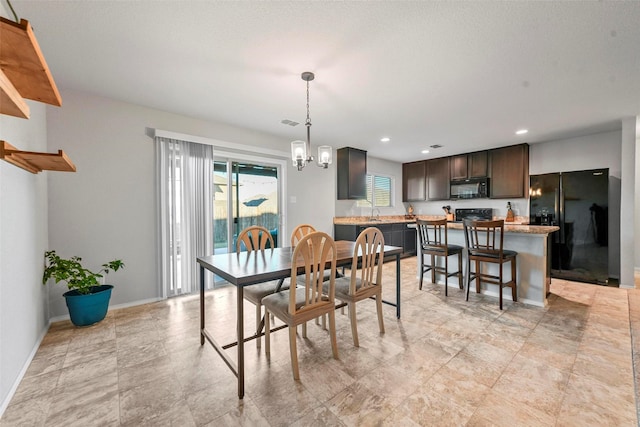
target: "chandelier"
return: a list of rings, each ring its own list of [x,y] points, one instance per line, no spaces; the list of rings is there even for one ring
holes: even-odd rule
[[[307,87],[307,104],[306,102],[307,115],[305,125],[307,129],[307,135],[306,142],[304,141],[298,140],[291,142],[291,153],[293,166],[296,166],[298,171],[300,171],[305,167],[307,163],[311,163],[315,159],[311,156],[310,141],[310,131],[311,123],[309,111],[309,82],[315,79],[314,73],[310,72],[303,72],[301,75],[302,80],[306,81]],[[332,162],[332,146],[318,146],[318,153],[317,166],[322,167],[326,169]]]

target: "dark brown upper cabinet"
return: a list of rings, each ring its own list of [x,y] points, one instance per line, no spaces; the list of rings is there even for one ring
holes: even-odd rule
[[[443,158],[432,159],[426,161],[427,167],[427,198],[429,201],[438,200],[448,200],[450,197],[450,164],[449,157],[445,157]]]
[[[420,201],[426,201],[426,161],[418,161],[420,162],[404,163],[403,166],[403,202]]]
[[[482,178],[487,177],[488,170],[487,151],[480,151],[478,152],[458,155],[450,157],[450,166],[451,180],[453,181],[474,178]]]
[[[483,178],[488,176],[488,151],[480,151],[468,154],[468,178]]]
[[[460,180],[468,178],[467,167],[467,154],[463,154],[450,157],[450,174],[451,180]]]
[[[529,176],[529,147],[526,143],[518,145],[500,148],[489,151],[490,163],[490,197],[493,199],[510,198],[522,198],[527,197]]]
[[[345,147],[337,150],[337,196],[338,200],[349,200],[366,199],[366,184],[367,162],[367,151],[349,147]]]

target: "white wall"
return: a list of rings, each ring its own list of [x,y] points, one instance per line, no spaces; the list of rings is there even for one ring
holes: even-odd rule
[[[145,128],[153,128],[236,143],[262,147],[288,152],[290,141],[224,124],[208,122],[79,92],[62,90],[63,108],[49,110],[47,127],[50,149],[64,148],[77,167],[77,173],[51,175],[49,182],[49,247],[66,256],[79,255],[91,266],[96,266],[115,258],[120,258],[127,264],[125,269],[109,276],[106,280],[116,286],[112,295],[111,305],[126,304],[156,299],[161,295],[159,285],[156,232],[156,205],[154,175],[154,143],[145,133]],[[287,195],[288,212],[286,237],[297,223],[310,222],[320,230],[331,232],[335,195],[335,169],[326,170],[310,165],[298,173],[289,161]],[[50,300],[52,316],[67,315],[62,294],[65,290],[62,285],[52,290]],[[296,203],[290,203],[291,197],[296,197]]]
[[[636,125],[635,138],[635,185],[636,193],[640,188],[640,115],[635,118]],[[640,235],[640,197],[634,197],[634,217],[635,231],[636,235]],[[640,239],[635,239],[635,255],[634,264],[636,273],[640,273]]]
[[[636,232],[635,225],[635,217],[639,212],[635,210],[635,203],[636,193],[635,189],[636,144],[636,117],[629,117],[622,120],[621,144],[621,175],[623,178],[621,182],[619,215],[621,224],[624,224],[624,229],[620,236],[620,287],[635,288],[634,275],[635,249],[637,245],[635,241]]]
[[[48,327],[47,294],[48,289],[41,284],[44,262],[44,253],[47,246],[47,175],[56,172],[43,172],[36,175],[0,160],[0,415],[4,410],[17,384]],[[21,150],[32,151],[47,151],[46,124],[46,110],[43,104],[28,101],[31,113],[29,120],[0,115],[0,138]]]
[[[402,215],[406,213],[405,206],[402,201],[402,164],[397,162],[388,161],[383,159],[367,156],[367,173],[392,177],[394,185],[393,192],[393,206],[388,208],[380,208],[380,215]],[[357,201],[353,200],[337,200],[337,184],[334,180],[333,188],[334,192],[332,203],[335,203],[335,216],[367,216],[371,215],[371,208],[362,208],[357,206]],[[336,171],[332,175],[336,178]]]
[[[289,160],[287,207],[288,214],[287,223],[287,230],[284,235],[286,239],[282,239],[282,244],[288,244],[291,233],[298,224],[307,223],[313,225],[318,231],[322,231],[332,236],[333,230],[334,205],[336,197],[336,154],[335,149],[340,147],[333,147],[333,163],[326,169],[317,166],[313,163],[308,164],[302,171],[297,171]],[[317,154],[317,148],[312,147],[312,152]]]

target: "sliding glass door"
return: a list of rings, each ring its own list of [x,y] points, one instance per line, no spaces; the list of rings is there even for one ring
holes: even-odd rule
[[[223,253],[235,251],[236,238],[241,230],[252,225],[260,225],[271,231],[277,247],[280,234],[280,214],[281,186],[279,181],[280,167],[276,165],[262,164],[230,158],[224,159],[216,156],[214,167],[214,239],[215,253]]]

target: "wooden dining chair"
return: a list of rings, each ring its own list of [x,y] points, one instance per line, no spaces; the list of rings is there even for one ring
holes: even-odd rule
[[[291,247],[295,247],[301,238],[302,239],[306,235],[312,232],[315,232],[316,230],[312,225],[308,224],[301,224],[296,226],[293,231],[291,235]]]
[[[332,274],[327,286],[323,288],[323,276],[328,262],[332,273],[336,272],[336,246],[334,240],[327,234],[323,232],[312,232],[303,237],[295,247],[292,256],[291,285],[288,290],[272,294],[264,297],[262,302],[265,307],[265,352],[270,355],[270,313],[288,325],[291,362],[294,380],[299,380],[299,372],[296,341],[296,326],[325,314],[329,315],[329,331],[333,357],[338,359],[335,322],[335,274]],[[297,279],[303,273],[305,277],[304,287],[297,287]],[[303,337],[306,337],[306,329],[303,329]]]
[[[448,237],[447,220],[445,218],[434,220],[416,220],[419,248],[421,252],[422,265],[420,267],[420,272],[419,289],[422,289],[424,273],[431,271],[431,279],[432,283],[436,284],[436,273],[444,275],[445,281],[445,296],[448,296],[448,278],[452,276],[457,276],[460,289],[463,289],[462,264],[462,254],[463,250],[462,246],[450,244],[448,242]],[[448,260],[451,255],[457,255],[458,263],[458,267],[457,271],[449,273],[449,265]],[[442,257],[444,260],[444,267],[437,266],[437,257]]]
[[[479,293],[481,282],[499,285],[499,305],[501,311],[503,307],[503,300],[502,289],[509,286],[512,290],[512,300],[517,302],[516,277],[516,265],[517,251],[503,249],[504,225],[504,220],[488,221],[464,220],[463,224],[465,237],[465,243],[468,251],[467,264],[468,276],[466,294],[466,300],[469,300],[469,289],[472,281],[476,280],[476,292]],[[481,267],[482,263],[498,264],[498,276],[482,272]],[[503,265],[507,262],[511,262],[511,279],[505,283],[503,273]],[[475,272],[470,270],[472,260],[475,264]]]
[[[277,291],[279,284],[281,289],[288,289],[289,285],[288,281],[281,281],[275,280],[245,287],[243,292],[244,298],[256,306],[256,344],[259,349],[261,346],[261,337],[260,337],[262,321],[262,301],[265,296],[272,294]],[[241,252],[243,248],[249,251],[265,251],[267,247],[274,248],[274,240],[267,228],[260,226],[250,226],[241,231],[236,242],[236,253]]]
[[[375,296],[380,334],[385,333],[382,309],[382,268],[384,256],[384,238],[382,233],[377,227],[368,227],[359,234],[355,244],[352,261],[350,275],[336,279],[335,284],[335,298],[347,304],[348,308],[354,346],[359,347],[356,314],[356,303]]]
[[[295,227],[291,235],[291,247],[295,247],[300,240],[306,235],[312,232],[315,232],[316,230],[312,225],[308,224],[301,224]],[[297,277],[297,282],[298,286],[303,283],[304,279],[304,275]],[[303,333],[306,337],[306,323],[302,325]],[[319,319],[317,317],[315,321],[316,324],[320,324]],[[328,280],[328,277],[325,273],[325,280]],[[324,320],[324,316],[321,318]],[[323,321],[323,326],[325,325]]]

